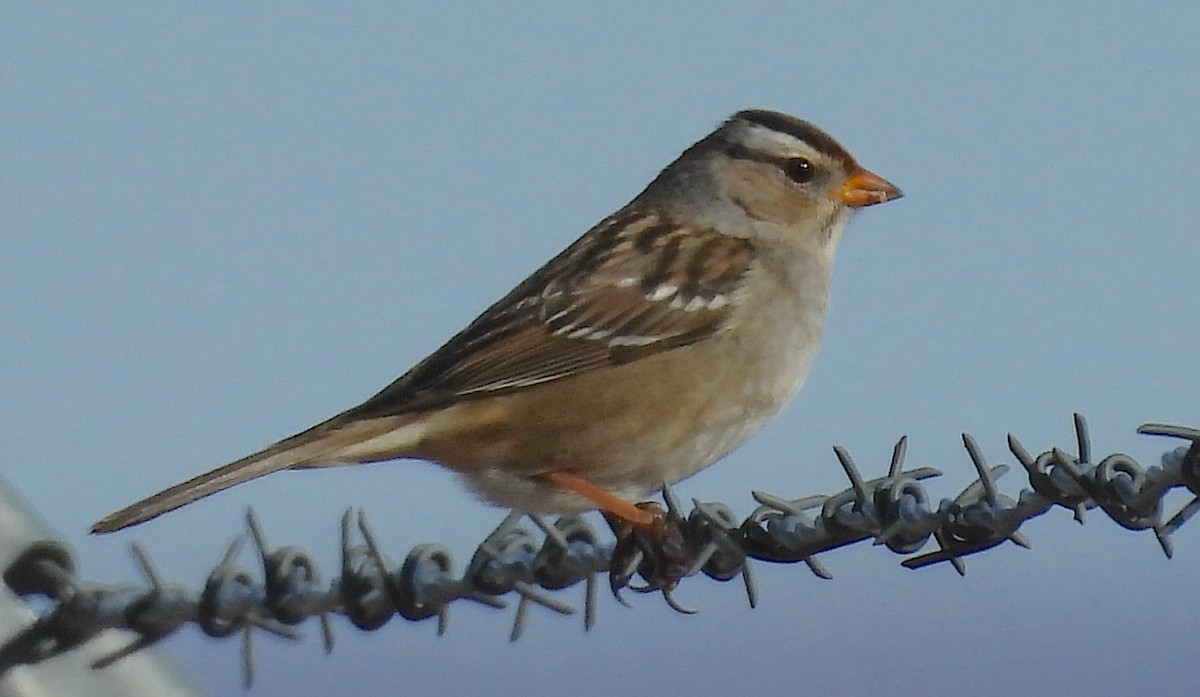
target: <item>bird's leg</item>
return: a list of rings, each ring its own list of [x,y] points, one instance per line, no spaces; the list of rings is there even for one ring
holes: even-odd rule
[[[556,486],[576,493],[592,502],[601,510],[636,528],[651,529],[661,524],[664,518],[663,510],[655,504],[633,504],[580,476],[565,472],[551,472],[539,475],[545,480]]]

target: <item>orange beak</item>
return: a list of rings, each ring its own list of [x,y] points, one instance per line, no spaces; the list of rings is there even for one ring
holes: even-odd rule
[[[859,169],[846,179],[842,184],[831,191],[830,197],[853,208],[858,208],[885,202],[899,198],[903,195],[897,187],[875,174],[864,169]]]

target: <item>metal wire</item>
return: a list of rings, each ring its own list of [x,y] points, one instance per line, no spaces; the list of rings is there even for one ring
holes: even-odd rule
[[[1160,466],[1143,467],[1128,455],[1116,453],[1095,461],[1085,419],[1075,414],[1077,456],[1055,447],[1035,457],[1011,434],[1007,445],[1026,473],[1029,485],[1014,498],[1000,492],[996,482],[1010,467],[989,464],[972,436],[963,433],[963,444],[978,476],[953,499],[942,499],[935,508],[922,482],[941,473],[933,468],[904,469],[907,438],[896,444],[886,476],[866,480],[844,448],[833,448],[851,484],[837,494],[788,499],[764,492],[752,492],[760,507],[740,521],[725,504],[694,501],[686,513],[670,489],[664,488],[665,523],[653,530],[631,529],[610,518],[616,541],[600,537],[585,520],[573,517],[552,522],[513,511],[480,545],[460,575],[450,551],[440,544],[414,546],[399,568],[388,561],[362,510],[348,510],[341,520],[341,574],[326,585],[311,555],[296,547],[271,548],[253,512],[247,514],[248,535],[239,536],[198,592],[163,582],[148,556],[135,543],[130,549],[144,579],[144,585],[111,585],[77,581],[66,548],[49,542],[31,547],[4,571],[4,580],[16,594],[49,597],[50,609],[0,647],[0,675],[13,666],[38,662],[80,646],[108,627],[131,630],[136,637],[126,647],[95,662],[102,668],[195,622],[209,637],[241,636],[246,683],[253,681],[252,629],[298,640],[297,624],[318,617],[326,651],[332,651],[334,639],[329,615],[340,614],[361,630],[376,630],[397,615],[411,621],[436,619],[439,635],[447,629],[449,606],[465,600],[501,609],[508,606],[505,595],[518,599],[510,639],[520,638],[532,605],[568,616],[577,608],[547,593],[585,583],[583,625],[589,629],[595,621],[597,579],[606,570],[611,591],[659,592],[676,611],[693,612],[677,603],[671,593],[684,578],[702,575],[724,582],[741,576],[751,607],[758,600],[748,559],[785,563],[803,562],[818,577],[831,578],[815,555],[867,539],[900,555],[914,555],[932,539],[939,549],[904,559],[902,565],[913,570],[945,561],[963,575],[966,557],[1008,542],[1029,546],[1018,527],[1056,507],[1068,508],[1082,524],[1087,510],[1098,509],[1127,530],[1151,530],[1168,558],[1174,553],[1170,536],[1200,509],[1200,428],[1145,423],[1138,433],[1184,439],[1190,443],[1164,453]],[[1164,522],[1163,498],[1173,488],[1186,488],[1195,498]],[[261,571],[258,575],[236,562],[248,538],[253,544]],[[521,523],[529,519],[540,535]]]

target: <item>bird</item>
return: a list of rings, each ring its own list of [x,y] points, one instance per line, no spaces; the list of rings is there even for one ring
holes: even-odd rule
[[[578,514],[597,509],[632,525],[651,526],[655,514],[634,503],[717,462],[765,426],[800,390],[818,349],[828,306],[831,268],[842,232],[855,210],[902,197],[901,189],[861,166],[841,144],[814,124],[777,111],[749,108],[733,114],[667,166],[633,200],[595,225],[403,375],[360,404],[252,454],[154,494],[96,522],[91,532],[106,533],[136,525],[228,488],[279,471],[409,459],[429,460],[456,472],[479,498],[492,504],[534,514]]]

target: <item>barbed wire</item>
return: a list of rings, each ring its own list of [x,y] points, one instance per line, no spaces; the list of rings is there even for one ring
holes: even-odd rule
[[[905,471],[906,436],[896,443],[886,475],[865,480],[850,455],[840,446],[833,449],[851,484],[839,493],[791,499],[756,491],[752,495],[760,505],[742,521],[725,504],[695,501],[687,514],[671,490],[664,487],[665,523],[652,531],[631,528],[608,518],[616,540],[603,539],[583,518],[567,517],[550,524],[541,517],[513,512],[479,545],[460,576],[449,548],[436,543],[414,546],[398,568],[388,560],[361,509],[348,510],[341,519],[341,574],[326,585],[312,556],[298,547],[271,547],[255,515],[247,512],[248,535],[238,536],[199,592],[164,581],[145,552],[135,542],[130,549],[145,584],[103,584],[77,580],[71,554],[60,542],[44,541],[29,546],[3,573],[4,581],[17,596],[46,596],[49,608],[0,647],[0,676],[16,665],[37,663],[82,645],[105,629],[120,628],[136,634],[128,646],[93,663],[101,669],[194,623],[210,637],[242,637],[245,684],[253,681],[253,629],[299,640],[296,625],[316,616],[327,653],[335,643],[329,615],[340,614],[361,630],[377,630],[397,615],[411,621],[436,619],[439,635],[447,629],[449,606],[462,600],[497,608],[509,607],[504,597],[516,594],[517,604],[510,639],[519,639],[533,604],[569,616],[577,608],[547,593],[584,583],[583,625],[594,625],[598,577],[607,571],[609,589],[624,604],[620,591],[659,592],[673,609],[690,614],[671,594],[684,578],[702,575],[722,582],[741,577],[751,607],[758,601],[749,560],[805,564],[817,577],[832,577],[815,555],[867,540],[901,555],[913,555],[932,539],[938,550],[906,558],[901,564],[911,570],[943,562],[965,574],[965,558],[1007,542],[1029,546],[1018,527],[1056,507],[1065,507],[1083,524],[1086,511],[1097,508],[1127,530],[1151,530],[1168,558],[1174,553],[1170,537],[1200,509],[1200,428],[1145,423],[1138,433],[1189,440],[1189,444],[1165,452],[1160,466],[1144,467],[1123,452],[1095,460],[1085,419],[1075,414],[1076,456],[1056,447],[1034,456],[1010,433],[1008,447],[1026,473],[1029,485],[1014,498],[999,492],[997,481],[1010,467],[988,464],[974,438],[963,433],[963,443],[978,476],[953,499],[942,499],[934,509],[922,481],[942,474],[929,466]],[[1194,498],[1164,522],[1164,496],[1174,488],[1186,488]],[[262,572],[258,575],[237,562],[248,538],[252,543]],[[520,523],[528,518],[541,536]]]

